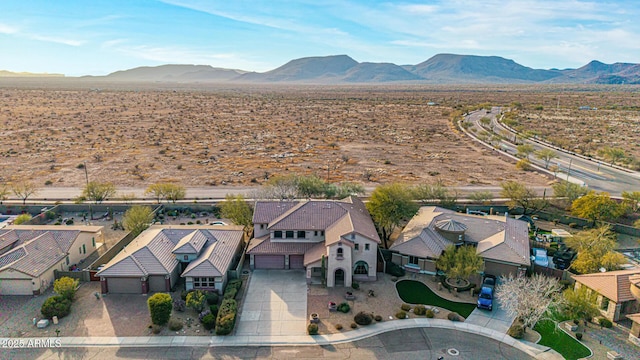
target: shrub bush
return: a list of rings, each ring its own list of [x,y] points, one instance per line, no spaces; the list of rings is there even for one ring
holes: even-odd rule
[[[355,323],[351,323],[350,327],[353,329],[355,329],[359,326]]]
[[[216,320],[216,335],[227,335],[232,331],[235,324],[237,311],[237,302],[233,299],[224,299],[221,304],[219,308],[218,313]]]
[[[175,311],[184,312],[186,309],[186,302],[183,300],[179,299],[173,301],[173,308]]]
[[[182,329],[184,324],[183,323],[181,320],[173,318],[171,318],[168,323],[168,328],[173,331],[178,331]]]
[[[581,332],[577,332],[575,335],[577,340],[580,340],[581,342],[583,335]]]
[[[461,321],[461,318],[459,314],[455,312],[450,312],[447,316],[447,318],[451,321]]]
[[[423,305],[416,305],[414,308],[414,314],[420,316],[425,315],[426,311],[427,311],[425,306]]]
[[[571,281],[569,280],[560,280],[559,283],[561,285],[566,289],[571,285],[572,285]]]
[[[197,312],[201,312],[205,306],[206,300],[205,296],[203,292],[199,290],[195,290],[188,293],[186,297],[186,305]]]
[[[209,308],[209,309],[212,315],[213,314],[216,318],[219,310],[219,309],[218,305],[211,305]]]
[[[508,330],[507,335],[508,335],[516,339],[522,339],[524,336],[525,331],[524,330],[524,326],[523,326],[519,324],[513,324]]]
[[[242,280],[240,279],[235,279],[229,281],[225,290],[225,291],[229,289],[230,288],[234,288],[237,290],[239,290],[241,288],[242,284]]]
[[[159,334],[161,332],[162,328],[160,325],[154,324],[151,327],[153,335],[154,334]]]
[[[62,318],[66,316],[70,313],[71,307],[71,301],[62,296],[58,295],[59,296],[53,296],[46,299],[41,308],[41,312],[44,317],[50,319],[54,316],[57,316],[58,318]]]
[[[309,323],[307,330],[309,335],[317,335],[318,333],[318,325],[314,323],[310,324]]]
[[[166,324],[169,320],[173,307],[172,300],[170,295],[166,293],[157,293],[148,298],[147,303],[151,318],[153,324],[158,325],[162,325]]]
[[[335,327],[337,330],[342,330],[343,328],[344,327],[340,324],[336,324]]]
[[[216,319],[214,315],[210,313],[207,314],[207,315],[202,318],[202,322],[203,326],[206,330],[211,330],[215,327]]]
[[[359,283],[358,283],[354,281],[353,283],[352,281],[352,287],[354,290],[358,290],[360,287]]]
[[[360,312],[354,316],[354,322],[358,324],[359,325],[368,325],[372,323],[373,319],[372,315],[368,313],[362,312]]]
[[[387,262],[386,272],[392,276],[401,277],[405,275],[405,271],[403,268],[396,264],[392,262]]]
[[[599,318],[599,325],[604,327],[607,328],[612,328],[612,324],[613,325],[611,321],[605,318]]]
[[[203,322],[204,317],[211,314],[210,310],[207,309],[199,313],[198,318],[200,322]]]
[[[433,310],[429,309],[427,311],[426,309],[425,316],[428,318],[434,318],[435,314]]]
[[[219,299],[219,297],[217,293],[213,292],[207,292],[205,295],[206,301],[208,305],[213,305],[218,303]]]
[[[186,301],[186,299],[189,293],[190,293],[196,290],[188,290],[190,291],[183,290],[182,292],[181,290],[181,294],[180,296],[183,301]]]
[[[408,314],[404,311],[400,311],[395,314],[396,318],[401,319],[406,319],[407,315]]]
[[[344,302],[340,304],[339,304],[337,308],[337,311],[344,313],[348,313],[350,310],[350,306],[348,303]]]
[[[227,289],[224,294],[223,297],[225,299],[235,299],[236,296],[238,292],[239,291],[235,288],[231,288],[227,287]]]
[[[377,315],[374,317],[377,322],[381,322],[383,320],[382,316],[378,315]]]
[[[401,309],[406,312],[410,311],[411,310],[411,306],[410,305],[405,303],[401,305]]]
[[[56,293],[61,296],[71,301],[73,301],[74,298],[79,285],[79,280],[64,276],[59,279],[55,280],[53,286]]]

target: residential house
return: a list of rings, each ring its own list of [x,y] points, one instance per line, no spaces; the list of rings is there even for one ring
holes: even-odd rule
[[[498,276],[511,274],[516,275],[524,273],[530,265],[530,249],[528,235],[528,223],[507,217],[464,214],[438,207],[428,206],[420,208],[418,212],[408,223],[390,249],[393,253],[391,261],[403,267],[408,271],[430,274],[436,274],[436,261],[447,247],[453,245],[471,245],[477,247],[477,254],[484,259],[484,272],[490,274]]]
[[[254,236],[249,245],[246,253],[250,255],[250,264],[253,269],[306,269],[307,283],[322,281],[322,276],[326,276],[327,287],[340,286],[351,286],[352,281],[376,281],[377,251],[380,240],[370,215],[362,201],[356,197],[349,197],[340,201],[324,200],[289,201],[258,201],[255,205],[253,220],[254,226]]]
[[[54,270],[67,271],[82,266],[84,259],[96,250],[103,242],[102,226],[64,226],[42,225],[11,225],[0,230],[0,295],[38,295],[54,283]]]
[[[168,292],[175,286],[180,276],[184,278],[186,290],[197,289],[222,293],[227,281],[227,275],[237,256],[241,253],[243,241],[243,231],[241,226],[195,225],[153,225],[138,236],[99,271],[95,274],[101,279],[102,293],[129,293]]]
[[[632,314],[640,312],[640,304],[637,297],[632,292],[632,279],[634,283],[636,295],[640,295],[638,288],[640,281],[640,269],[632,269],[630,270],[624,270],[604,272],[580,275],[573,275],[572,278],[576,281],[575,286],[576,289],[585,286],[598,294],[596,302],[603,316],[612,321],[618,321],[625,318],[627,314]]]
[[[632,321],[632,327],[630,331],[629,337],[629,341],[638,346],[640,346],[640,313],[632,314],[626,316]],[[632,294],[636,301],[640,301],[640,274],[629,275],[630,290]]]

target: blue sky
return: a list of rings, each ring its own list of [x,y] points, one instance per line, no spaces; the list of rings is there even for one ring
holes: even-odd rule
[[[172,63],[201,64],[254,71],[267,71],[299,57],[346,54],[361,62],[392,62],[398,64],[417,64],[438,53],[447,53],[501,56],[534,68],[576,68],[594,59],[606,62],[640,62],[640,1],[518,0],[437,0],[425,1],[303,0],[299,1],[191,0],[142,1],[100,0],[2,0],[0,10],[0,70],[60,73],[72,76],[91,74],[100,75],[123,69]]]

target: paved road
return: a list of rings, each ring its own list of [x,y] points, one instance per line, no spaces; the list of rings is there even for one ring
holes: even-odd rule
[[[486,359],[497,360],[533,359],[520,351],[486,337],[470,333],[464,333],[449,329],[427,328],[416,328],[394,331],[346,344],[319,346],[272,347],[234,347],[194,348],[183,347],[171,348],[120,348],[116,347],[88,348],[38,349],[3,350],[2,359],[115,359],[119,358],[140,359],[346,359],[410,359],[435,360],[441,356],[445,359],[476,360]],[[458,352],[457,356],[452,355],[447,351]]]
[[[479,111],[468,115],[466,120],[478,129],[482,128],[480,118],[487,117],[491,119],[490,129],[507,139],[500,141],[499,146],[502,150],[514,155],[517,151],[514,142],[531,144],[536,151],[542,149],[551,149],[555,151],[558,157],[551,161],[549,165],[557,165],[560,170],[558,174],[558,178],[575,178],[582,182],[591,189],[598,191],[605,191],[615,196],[620,196],[623,191],[634,191],[640,189],[640,174],[636,172],[629,172],[617,169],[596,161],[587,159],[552,148],[540,142],[521,138],[506,128],[496,120],[500,112],[500,107],[494,107],[491,112]],[[530,161],[535,164],[544,167],[543,161],[530,156]]]

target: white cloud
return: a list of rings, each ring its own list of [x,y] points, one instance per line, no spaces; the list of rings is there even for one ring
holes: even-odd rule
[[[46,36],[35,34],[25,34],[25,37],[35,40],[54,43],[77,47],[82,45],[86,43],[86,41],[80,40],[71,39],[59,37]]]
[[[5,24],[0,23],[0,34],[13,34],[18,32],[18,29],[15,27]]]

